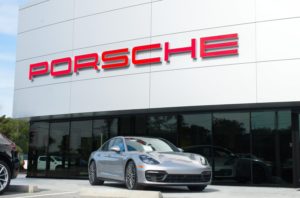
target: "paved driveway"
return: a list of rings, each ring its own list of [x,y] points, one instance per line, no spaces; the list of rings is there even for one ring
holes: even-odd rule
[[[58,198],[62,197],[67,198],[78,198],[81,191],[90,192],[96,194],[100,194],[105,191],[109,191],[114,192],[119,191],[126,192],[127,190],[122,184],[107,182],[102,186],[90,186],[87,180],[75,180],[53,179],[46,179],[26,178],[25,175],[19,175],[17,179],[11,181],[11,185],[37,185],[40,190],[40,192],[28,194],[23,193],[9,192],[5,193],[2,197],[27,198],[39,198],[37,197],[46,198],[46,197],[53,198],[51,197]],[[243,197],[250,198],[294,198],[292,197],[299,198],[300,196],[300,190],[293,188],[277,188],[255,187],[244,187],[226,186],[222,186],[210,185],[202,192],[198,192],[196,193],[188,191],[186,187],[165,187],[147,188],[146,191],[161,191],[164,198],[217,198],[238,198]]]

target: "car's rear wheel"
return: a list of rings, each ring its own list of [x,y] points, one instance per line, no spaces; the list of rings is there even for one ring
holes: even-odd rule
[[[208,186],[204,185],[196,185],[194,186],[193,184],[192,186],[188,186],[188,189],[191,191],[202,191]]]
[[[11,173],[9,168],[6,162],[0,160],[0,194],[2,194],[8,187],[10,183],[11,177]]]
[[[138,184],[137,179],[137,172],[135,164],[133,161],[129,161],[127,164],[125,171],[125,181],[126,187],[130,190],[137,190],[142,189],[142,186]]]
[[[105,182],[103,180],[99,180],[97,177],[96,172],[97,171],[95,161],[92,161],[89,166],[89,181],[91,185],[101,185]]]

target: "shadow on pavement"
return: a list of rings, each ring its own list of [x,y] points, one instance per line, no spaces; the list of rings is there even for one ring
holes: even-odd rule
[[[160,191],[163,193],[210,193],[220,191],[210,186],[208,186],[204,191],[200,192],[195,191],[195,192],[188,190],[187,187],[179,186],[178,187],[174,186],[170,187],[166,186],[156,187],[150,186],[146,186],[142,189],[148,191]],[[108,184],[104,184],[104,186],[113,187],[123,189],[127,189],[124,184],[120,183],[106,183]]]

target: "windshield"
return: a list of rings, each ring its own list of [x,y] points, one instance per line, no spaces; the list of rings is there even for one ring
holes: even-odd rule
[[[130,138],[125,138],[126,145],[129,152],[131,151],[148,152],[153,152],[151,151],[160,152],[178,152],[179,150],[174,145],[169,142],[165,140],[153,138],[137,138],[134,137]]]

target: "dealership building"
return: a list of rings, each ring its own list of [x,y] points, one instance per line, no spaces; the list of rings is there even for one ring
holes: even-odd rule
[[[98,148],[109,138],[120,135],[161,137],[168,140],[186,151],[205,155],[213,168],[213,183],[218,184],[300,187],[300,90],[300,4],[299,0],[124,0],[33,0],[19,8],[19,21],[17,41],[17,58],[15,76],[13,117],[20,119],[26,119],[30,121],[28,177],[87,178],[87,163],[90,153]]]

